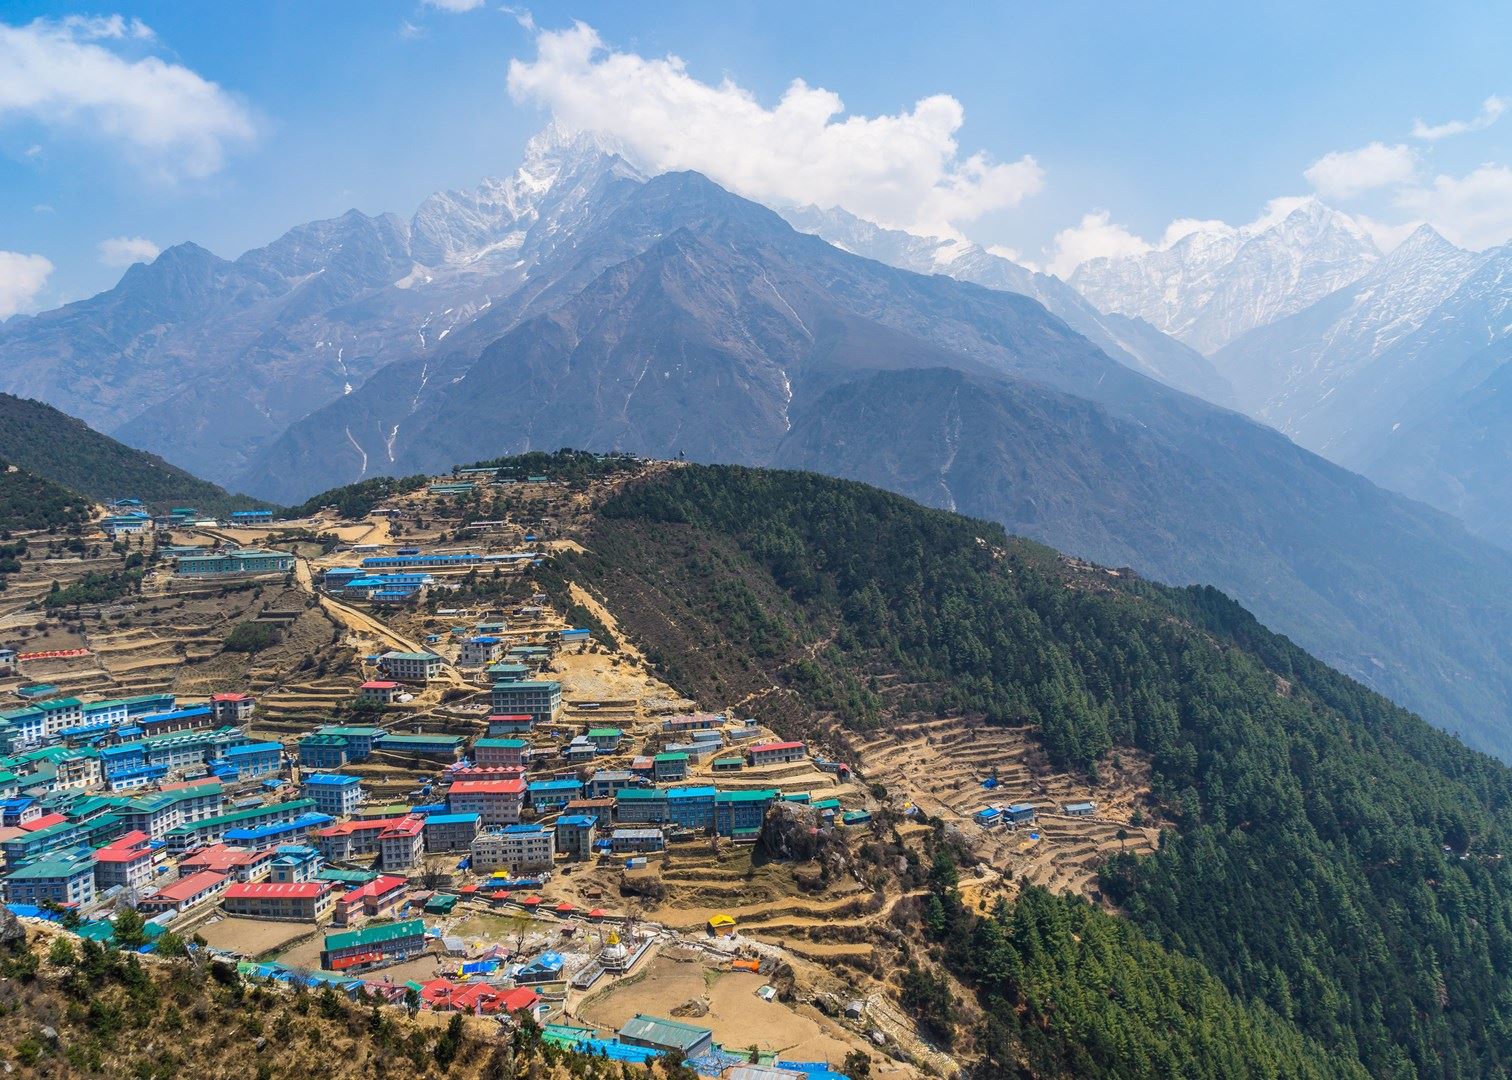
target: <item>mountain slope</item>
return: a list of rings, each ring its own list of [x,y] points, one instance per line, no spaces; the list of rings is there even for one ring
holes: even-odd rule
[[[1157,384],[1113,360],[1027,297],[891,268],[842,252],[690,173],[648,180],[573,250],[580,263],[553,278],[563,298],[438,377],[404,364],[295,427],[244,481],[251,489],[278,493],[317,466],[339,481],[361,476],[359,448],[394,473],[441,471],[460,459],[568,445],[713,461],[796,466],[877,483],[927,502],[989,518],[1074,553],[1178,583],[1213,582],[1340,668],[1487,748],[1512,755],[1512,656],[1498,627],[1512,632],[1512,596],[1482,581],[1512,582],[1512,557],[1473,540],[1443,516],[1381,491],[1250,421]]]
[[[156,452],[216,481],[227,482],[292,423],[352,390],[391,362],[413,357],[422,364],[451,347],[475,319],[498,318],[509,297],[530,281],[533,262],[570,238],[583,215],[603,212],[637,173],[592,141],[549,130],[532,142],[520,172],[505,180],[488,180],[476,191],[433,195],[409,219],[351,211],[338,218],[300,225],[272,243],[228,261],[190,243],[169,247],[151,263],[132,266],[113,290],[51,312],[9,320],[0,330],[0,390],[47,401],[130,444]]]
[[[0,393],[0,457],[99,503],[126,496],[139,498],[153,508],[166,509],[171,506],[192,506],[204,512],[217,514],[254,505],[254,500],[233,495],[151,454],[127,446],[95,431],[83,422],[40,402]]]
[[[1425,225],[1356,283],[1283,320],[1248,333],[1214,355],[1214,361],[1232,378],[1244,409],[1276,425],[1302,443],[1382,483],[1463,517],[1472,529],[1507,546],[1512,544],[1500,480],[1505,457],[1496,450],[1509,438],[1497,394],[1506,377],[1497,374],[1507,360],[1512,299],[1512,245],[1477,254],[1459,250]]]
[[[1261,1004],[1373,1076],[1498,1077],[1512,1064],[1512,971],[1512,868],[1501,856],[1512,837],[1512,772],[1324,666],[1210,588],[1176,590],[1070,562],[985,522],[929,511],[874,489],[807,474],[688,466],[627,489],[606,502],[557,571],[596,594],[676,688],[710,701],[759,694],[760,710],[801,731],[844,741],[875,727],[940,716],[1035,727],[1053,759],[1088,769],[1120,752],[1149,755],[1154,793],[1177,824],[1154,856],[1113,861],[1104,885],[1133,921],[1169,948],[1198,959],[1244,1000]],[[936,876],[941,921],[930,931],[957,970],[975,983],[1006,1031],[1023,1030],[1018,1011],[1043,1009],[1045,999],[1024,983],[1026,918],[1060,941],[1048,951],[1069,957],[1075,946],[1069,918],[1032,906],[985,920],[960,910],[949,881]],[[1174,1075],[1128,1063],[1118,1075]]]
[[[90,506],[87,500],[51,481],[0,459],[0,532],[31,530],[55,531],[85,524],[90,518]],[[0,590],[5,586],[0,577]]]
[[[925,274],[938,273],[986,287],[1031,296],[1113,358],[1168,385],[1221,405],[1232,404],[1232,389],[1200,353],[1163,334],[1142,320],[1098,311],[1075,290],[1056,277],[1032,271],[972,243],[928,237],[883,228],[836,208],[805,207],[784,209],[783,215],[797,230],[817,235],[844,250],[903,269]]]
[[[1297,311],[1361,277],[1380,257],[1375,245],[1355,221],[1309,198],[1280,218],[1238,228],[1216,223],[1203,223],[1171,244],[1141,254],[1088,260],[1071,275],[1070,283],[1098,309],[1139,318],[1207,355],[1246,332]]]

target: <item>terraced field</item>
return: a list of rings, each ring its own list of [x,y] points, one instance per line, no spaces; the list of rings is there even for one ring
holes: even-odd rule
[[[1130,761],[1125,769],[1109,768],[1107,781],[1093,788],[1084,779],[1051,769],[1027,728],[990,727],[950,718],[903,726],[875,735],[860,745],[860,766],[868,782],[881,783],[895,803],[910,802],[927,814],[954,822],[977,848],[983,858],[1011,879],[1021,878],[1054,890],[1092,895],[1098,864],[1121,849],[1143,854],[1154,850],[1159,830],[1147,824],[1136,828],[1130,821],[1147,792],[1142,763]],[[984,807],[1027,803],[1038,807],[1033,826],[982,828],[972,816]],[[1067,802],[1093,801],[1098,809],[1092,817],[1071,817],[1059,812]],[[989,779],[997,780],[994,789],[982,786]]]

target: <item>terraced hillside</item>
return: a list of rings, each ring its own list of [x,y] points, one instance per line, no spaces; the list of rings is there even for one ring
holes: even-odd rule
[[[1499,1032],[1512,1022],[1508,978],[1492,959],[1512,947],[1512,773],[1302,653],[1213,589],[1167,589],[1009,538],[995,525],[930,511],[872,489],[805,474],[688,466],[633,486],[607,500],[554,570],[600,602],[671,685],[701,702],[736,702],[855,765],[890,801],[911,800],[928,816],[939,858],[966,857],[968,876],[934,875],[925,922],[947,967],[993,1002],[982,1038],[1033,1039],[1034,1007],[982,952],[981,935],[1020,934],[1012,908],[999,917],[972,864],[977,859],[1055,891],[1094,892],[1151,938],[1193,959],[1243,1000],[1265,1006],[1329,1050],[1377,1075],[1494,1076],[1512,1063]],[[964,818],[982,804],[1032,801],[1041,812],[1034,833],[973,831]],[[1059,810],[1072,797],[1095,802],[1091,818],[1065,819]],[[1033,917],[1074,922],[1087,918],[1054,902]],[[981,782],[996,771],[999,786],[989,798]]]

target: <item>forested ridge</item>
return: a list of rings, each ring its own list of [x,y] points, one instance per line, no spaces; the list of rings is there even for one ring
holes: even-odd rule
[[[126,445],[89,427],[82,421],[41,402],[0,393],[0,456],[42,477],[99,502],[122,497],[136,497],[157,510],[188,504],[203,513],[219,514],[260,505],[248,497],[228,494],[225,490],[170,463],[156,455]]]
[[[1147,940],[1194,959],[1246,1003],[1375,1076],[1504,1076],[1512,1066],[1512,873],[1503,857],[1512,823],[1512,772],[1314,660],[1211,588],[1171,589],[1067,560],[989,524],[935,511],[860,485],[805,474],[688,466],[632,487],[604,503],[579,555],[562,557],[559,572],[602,594],[674,685],[712,698],[777,681],[801,707],[774,705],[775,719],[863,727],[901,716],[957,713],[987,722],[1033,723],[1055,761],[1091,772],[1120,746],[1150,754],[1153,790],[1176,825],[1153,857],[1114,860],[1103,886]],[[1117,1015],[1091,1014],[1083,1038],[1119,1040]],[[992,998],[971,957],[955,956],[960,973]],[[1110,948],[1126,956],[1144,946],[1116,940]]]
[[[81,527],[89,519],[90,507],[88,500],[46,479],[0,459],[0,531],[31,530],[55,530]]]

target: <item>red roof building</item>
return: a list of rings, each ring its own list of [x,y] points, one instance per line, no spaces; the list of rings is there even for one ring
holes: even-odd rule
[[[491,780],[459,780],[450,787],[450,794],[478,793],[483,794],[523,794],[526,785],[522,778],[516,777],[507,779]]]
[[[342,822],[317,831],[316,846],[325,858],[332,861],[344,861],[354,856],[374,853],[380,849],[379,837],[400,818],[384,818]]]
[[[65,823],[69,820],[63,813],[51,812],[20,824],[20,828],[27,832],[33,832],[59,824]]]
[[[394,875],[381,875],[375,879],[353,889],[336,899],[335,922],[339,925],[349,925],[358,919],[383,917],[394,914],[407,899],[409,882],[406,878]]]
[[[315,922],[323,917],[336,902],[332,884],[328,882],[312,881],[308,882],[277,882],[237,883],[226,887],[222,904],[227,913],[266,918],[273,918]]]
[[[276,849],[270,848],[258,851],[222,844],[215,844],[204,848],[182,859],[179,864],[180,873],[187,873],[207,871],[231,875],[238,882],[255,881],[266,877],[271,871],[271,865],[276,855]]]
[[[138,830],[132,830],[115,839],[100,850],[130,850],[147,847],[151,841],[151,837],[148,833]]]
[[[142,888],[149,885],[152,877],[153,853],[149,846],[150,838],[145,832],[133,831],[95,852],[95,883],[98,892],[117,886],[124,888]]]
[[[188,875],[144,898],[137,906],[144,912],[159,912],[175,909],[183,911],[213,900],[225,890],[230,879],[228,875],[211,871],[203,871]]]
[[[448,788],[447,801],[450,812],[456,814],[478,814],[483,825],[505,825],[517,823],[520,819],[524,801],[526,786],[524,778],[518,777],[484,780],[457,780]]]
[[[752,766],[799,761],[803,760],[807,754],[805,743],[797,741],[787,741],[785,742],[772,742],[751,746],[747,752],[748,761]]]

